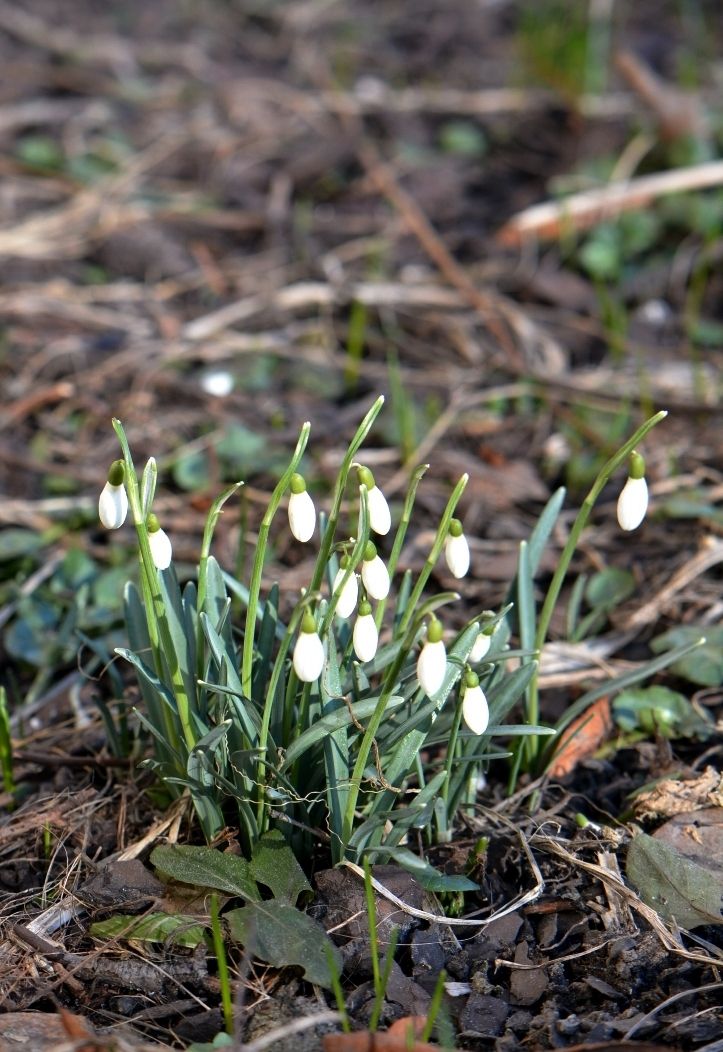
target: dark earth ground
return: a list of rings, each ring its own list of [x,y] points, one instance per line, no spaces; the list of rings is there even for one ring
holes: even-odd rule
[[[676,625],[716,626],[720,619],[720,377],[723,288],[718,190],[652,206],[656,229],[598,282],[581,261],[589,241],[569,228],[553,241],[507,246],[495,235],[514,214],[565,187],[584,188],[623,158],[622,173],[654,172],[714,157],[720,138],[723,27],[718,2],[610,4],[611,39],[593,95],[583,93],[575,51],[555,52],[561,24],[575,36],[583,3],[533,6],[465,0],[361,3],[13,3],[0,0],[2,182],[0,193],[0,457],[2,578],[2,678],[15,705],[21,804],[0,823],[0,888],[5,927],[0,959],[0,1048],[53,1048],[75,1036],[85,1048],[105,1047],[58,1020],[61,1006],[101,1030],[130,1020],[119,1040],[185,1047],[222,1030],[214,957],[94,942],[82,917],[55,932],[61,949],[25,942],[17,933],[63,892],[83,887],[100,860],[134,846],[162,820],[140,774],[109,762],[92,699],[113,689],[79,675],[76,636],[64,640],[62,619],[77,586],[66,555],[84,551],[101,578],[108,607],[85,631],[121,642],[117,598],[132,555],[95,526],[95,499],[117,447],[109,418],[121,417],[139,462],[152,453],[161,465],[159,512],[172,525],[177,558],[193,563],[209,502],[228,480],[246,478],[244,511],[228,510],[218,530],[218,555],[233,565],[242,515],[253,527],[302,420],[312,420],[312,461],[320,499],[359,418],[379,391],[390,399],[369,460],[390,498],[402,494],[410,465],[430,461],[405,562],[416,566],[455,479],[470,472],[462,510],[474,563],[460,590],[469,609],[498,607],[514,572],[518,548],[556,485],[569,484],[567,508],[541,575],[548,575],[594,469],[651,410],[668,408],[670,415],[645,446],[655,513],[636,534],[622,536],[614,523],[614,486],[595,511],[574,565],[575,575],[614,566],[633,572],[636,588],[598,629],[605,648],[574,665],[559,656],[544,675],[543,715],[551,721],[592,681],[647,659],[651,640]],[[666,774],[692,786],[685,814],[704,806],[720,824],[720,789],[697,782],[720,762],[720,695],[667,674],[658,681],[693,695],[711,717],[706,735],[646,739],[578,763],[570,775],[545,781],[536,811],[529,813],[530,785],[508,801],[505,770],[491,770],[478,812],[433,859],[453,872],[465,867],[480,835],[491,839],[474,875],[483,889],[460,907],[484,917],[540,886],[526,903],[482,930],[411,924],[404,928],[384,1019],[423,1013],[441,966],[455,985],[446,1001],[460,1048],[506,1050],[578,1047],[721,1049],[721,927],[710,923],[683,935],[659,920],[621,880],[628,837],[619,815],[652,833],[677,805],[631,809],[630,792]],[[322,996],[287,973],[237,961],[245,1042],[279,1023],[328,1007]],[[616,72],[610,56],[625,47],[673,88],[693,88],[694,114],[671,134],[671,102],[661,86],[652,106]],[[368,1018],[368,954],[348,946],[344,988],[356,1023]],[[297,547],[278,534],[269,580],[280,566],[292,590],[309,578]],[[333,921],[360,891],[332,883],[313,909]],[[220,399],[204,392],[202,377],[218,366],[234,374],[234,391]],[[420,891],[402,874],[379,874],[411,905]],[[314,1030],[272,1048],[320,1048]],[[46,1035],[28,1038],[32,1018],[19,1012],[43,1013]],[[595,829],[576,829],[578,810],[597,822]],[[175,835],[195,836],[185,817]],[[552,636],[566,638],[561,615]]]

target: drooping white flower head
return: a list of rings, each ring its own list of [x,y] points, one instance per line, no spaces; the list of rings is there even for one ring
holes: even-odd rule
[[[325,657],[323,644],[317,631],[314,616],[308,609],[303,616],[300,630],[293,654],[293,665],[295,673],[301,682],[310,683],[318,679],[323,669]]]
[[[169,537],[160,526],[157,516],[151,512],[147,520],[148,540],[153,560],[157,569],[162,570],[169,568],[172,558],[172,546]]]
[[[316,514],[314,504],[307,490],[304,477],[295,472],[290,479],[290,495],[288,505],[288,515],[290,528],[293,535],[297,540],[304,543],[310,540],[314,532],[316,521]]]
[[[342,582],[347,572],[349,564],[349,557],[345,555],[340,559],[340,566],[335,576],[332,591],[333,595],[338,593],[338,597],[335,612],[340,618],[349,618],[356,608],[358,596],[358,579],[355,572],[350,573],[343,587]]]
[[[449,569],[453,576],[458,579],[465,577],[469,569],[470,561],[470,555],[468,543],[463,531],[463,527],[460,520],[453,518],[450,523],[448,535],[445,542],[445,558]]]
[[[465,677],[462,711],[463,718],[468,728],[476,735],[482,735],[486,731],[489,721],[489,709],[486,697],[479,683],[479,678],[472,670],[468,670]]]
[[[204,391],[211,396],[220,398],[228,396],[233,391],[234,385],[234,379],[233,375],[230,371],[223,369],[216,369],[203,374],[200,381],[201,386]]]
[[[476,664],[483,660],[490,648],[494,625],[491,631],[483,630],[479,632],[470,652],[468,660],[472,664]]]
[[[427,631],[427,639],[419,655],[416,668],[418,682],[423,691],[431,698],[443,685],[446,669],[446,650],[443,638],[443,628],[441,623],[433,614],[430,619]]]
[[[375,656],[378,645],[378,632],[372,612],[371,604],[365,598],[359,605],[358,613],[353,632],[353,645],[356,656],[360,662],[371,661]]]
[[[123,460],[115,460],[111,466],[108,475],[108,479],[100,495],[98,507],[100,521],[105,528],[114,530],[122,526],[126,518],[128,510],[128,500],[124,484],[125,474],[125,466]]]
[[[377,553],[376,545],[370,541],[366,546],[362,563],[361,576],[364,587],[368,595],[373,599],[380,600],[386,598],[390,590],[390,577],[386,566]]]
[[[360,465],[357,470],[357,474],[360,485],[365,485],[367,489],[367,497],[370,525],[372,531],[378,535],[385,535],[389,533],[391,526],[391,516],[389,507],[384,495],[375,482],[373,474],[369,468]]]
[[[645,460],[638,452],[633,452],[630,457],[627,481],[618,499],[617,506],[617,516],[620,527],[625,531],[635,530],[643,521],[648,507],[648,490],[646,481],[644,477],[645,469]]]

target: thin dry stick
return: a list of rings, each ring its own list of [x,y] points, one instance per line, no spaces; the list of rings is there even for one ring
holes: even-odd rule
[[[701,550],[693,558],[677,571],[668,583],[651,600],[635,611],[625,620],[622,626],[623,630],[638,629],[657,620],[660,613],[677,593],[708,570],[723,561],[723,541],[709,535],[702,540]]]
[[[656,911],[644,903],[623,881],[621,876],[599,865],[584,861],[565,849],[559,842],[547,837],[536,835],[532,838],[535,845],[550,854],[554,854],[568,862],[574,868],[581,869],[596,877],[604,884],[610,884],[613,890],[619,894],[633,910],[645,918],[654,930],[667,950],[686,959],[707,965],[720,967],[722,958],[718,959],[707,955],[686,950],[682,945],[679,938],[667,927]]]
[[[723,184],[723,161],[715,161],[641,177],[624,182],[612,183],[600,188],[571,195],[562,201],[548,202],[531,207],[509,220],[497,234],[497,240],[503,245],[518,246],[527,238],[548,239],[557,238],[565,230],[586,230],[603,221],[611,219],[623,212],[642,209],[663,195],[713,187]]]

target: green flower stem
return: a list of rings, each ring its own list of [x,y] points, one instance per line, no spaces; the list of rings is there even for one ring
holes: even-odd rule
[[[440,522],[432,547],[412,591],[407,608],[400,622],[400,632],[405,632],[413,616],[427,581],[437,563],[447,537],[450,523],[457,505],[468,482],[468,475],[464,474],[457,483],[448,501]]]
[[[332,505],[321,544],[309,590],[313,592],[319,592],[331,553],[348,476],[355,456],[371,428],[384,403],[384,396],[379,396],[367,413],[358,428],[344,457],[337,477]]]
[[[453,767],[462,717],[462,699],[460,698],[456,707],[446,750],[446,770],[445,779],[440,789],[439,795],[444,803],[444,829],[439,828],[440,824],[438,820],[438,830],[440,835],[447,834],[448,828],[448,803]]]
[[[370,528],[369,523],[367,491],[366,486],[360,485],[360,497],[359,514],[357,528],[357,538],[351,551],[345,574],[336,593],[331,595],[319,630],[320,638],[325,639],[330,630],[335,610],[342,590],[352,573],[356,572],[356,568],[361,562],[369,537]],[[335,644],[332,636],[331,645]]]
[[[267,688],[258,742],[257,782],[258,786],[257,809],[257,821],[260,834],[266,831],[267,823],[264,817],[266,804],[265,795],[267,759],[266,754],[268,745],[269,731],[274,704],[288,653],[304,613],[313,597],[307,595],[295,608],[290,618],[288,627],[278,651]],[[295,675],[292,668],[289,675]]]
[[[429,467],[428,463],[417,467],[412,474],[407,491],[399,524],[395,536],[391,553],[387,563],[390,580],[394,577],[399,558],[409,524],[418,486]],[[388,598],[378,601],[375,617],[376,628],[380,631]]]
[[[428,603],[420,610],[417,620],[408,628],[395,659],[388,669],[383,683],[378,701],[360,744],[352,775],[349,781],[347,801],[342,828],[342,849],[344,853],[352,835],[357,802],[364,773],[376,734],[380,726],[389,700],[408,654],[415,641],[427,612]],[[433,605],[437,600],[430,601]]]
[[[226,1033],[232,1036],[234,1032],[233,1009],[229,968],[221,925],[218,895],[214,892],[211,897],[211,904],[210,913],[212,936],[217,964],[221,996],[223,1015]]]
[[[195,745],[197,740],[191,724],[190,705],[165,612],[165,608],[159,587],[158,574],[149,545],[146,518],[155,487],[155,471],[147,467],[143,475],[143,494],[139,492],[137,477],[126,436],[120,420],[113,418],[113,426],[122,448],[126,470],[126,491],[138,539],[141,568],[140,578],[146,613],[149,635],[157,673],[162,678],[164,674],[164,659],[170,675],[186,747],[190,751]],[[180,743],[177,730],[164,704],[164,721],[170,744],[176,751],[180,751]]]
[[[535,639],[535,649],[539,654],[545,642],[550,622],[580,537],[598,497],[612,475],[650,431],[667,416],[667,411],[660,411],[645,422],[623,446],[607,461],[598,474],[576,517],[552,578],[538,618]],[[527,722],[531,725],[537,725],[539,721],[539,662],[529,686],[527,704]],[[538,754],[540,746],[537,736],[528,736],[526,747],[528,755],[533,761]]]
[[[259,530],[250,583],[243,646],[241,679],[243,692],[247,699],[251,697],[255,633],[263,568],[271,523],[281,501],[289,486],[291,477],[296,471],[307,444],[310,431],[310,423],[306,422],[302,427],[291,462],[274,489]]]

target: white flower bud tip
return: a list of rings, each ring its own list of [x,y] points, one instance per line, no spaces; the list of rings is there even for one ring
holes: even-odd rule
[[[445,542],[445,558],[449,569],[453,576],[458,579],[465,577],[469,569],[470,561],[470,555],[468,543],[464,534],[461,522],[455,518],[451,520],[449,533]]]
[[[202,389],[208,394],[214,397],[226,397],[233,391],[234,385],[234,376],[227,370],[213,370],[203,374],[200,381]]]
[[[314,504],[307,490],[305,481],[301,475],[293,474],[290,485],[291,491],[288,504],[288,515],[290,528],[293,535],[298,541],[304,543],[310,540],[314,532],[316,521],[316,514]]]
[[[359,614],[355,623],[353,634],[353,643],[355,654],[360,662],[371,661],[375,656],[378,645],[378,633],[374,618],[371,612],[371,605],[366,601],[360,603]]]
[[[365,590],[370,597],[377,600],[385,599],[390,592],[390,580],[387,568],[383,561],[376,553],[376,549],[373,543],[369,541],[362,563],[361,575]]]
[[[114,485],[108,481],[100,494],[98,508],[100,521],[105,528],[113,530],[122,526],[126,518],[128,510],[128,500],[124,485]]]
[[[335,610],[336,614],[342,618],[349,618],[356,608],[358,596],[358,581],[356,573],[351,572],[342,588],[342,583],[347,571],[347,567],[341,566],[336,574],[332,590],[333,594],[339,593]]]
[[[128,500],[124,484],[125,478],[125,466],[124,461],[119,459],[113,462],[109,470],[106,484],[100,494],[98,508],[100,521],[106,529],[117,529],[124,523],[128,510]]]
[[[360,466],[357,473],[359,483],[367,488],[367,497],[370,525],[372,531],[379,535],[385,535],[389,533],[391,526],[391,516],[388,504],[384,495],[375,482],[372,472],[366,467]]]
[[[314,617],[308,610],[304,615],[300,632],[293,653],[293,666],[298,679],[302,682],[311,683],[318,679],[323,669],[325,657],[323,644],[316,630]]]
[[[479,683],[478,677],[472,672],[468,672],[463,700],[462,712],[463,718],[468,728],[476,735],[482,735],[486,731],[489,721],[489,709],[486,697]]]
[[[483,660],[490,648],[491,642],[491,635],[481,630],[478,635],[469,654],[469,660],[471,664],[476,664]]]
[[[644,477],[637,478],[629,477],[618,499],[617,506],[617,518],[620,526],[625,532],[634,530],[643,522],[648,506],[648,488]]]
[[[432,618],[429,623],[427,638],[418,658],[416,669],[418,682],[424,693],[431,697],[440,689],[443,683],[446,671],[446,649],[442,637],[442,626],[438,619]]]
[[[170,539],[163,529],[159,528],[156,531],[149,533],[149,545],[154,562],[158,570],[164,570],[168,568],[172,560],[172,545]]]

